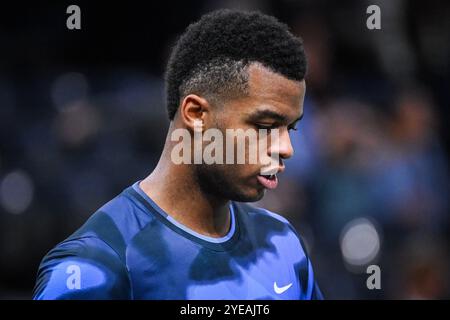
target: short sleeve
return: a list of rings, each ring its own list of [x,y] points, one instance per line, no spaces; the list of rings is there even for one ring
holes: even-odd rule
[[[93,237],[83,237],[85,238],[74,239],[63,242],[50,251],[43,259],[39,267],[36,283],[33,294],[33,299],[38,300],[71,299],[79,299],[83,300],[94,299],[131,299],[131,293],[130,283],[126,266],[121,260],[118,255],[112,248],[99,238]]]

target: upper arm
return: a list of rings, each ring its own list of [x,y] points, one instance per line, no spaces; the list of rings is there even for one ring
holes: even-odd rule
[[[300,299],[320,300],[324,299],[321,291],[317,283],[311,261],[306,249],[306,247],[302,238],[293,227],[292,225],[288,224],[290,228],[295,235],[303,255],[300,259],[300,262],[296,263],[295,268],[301,285],[302,291],[300,295]]]
[[[41,300],[60,299],[127,299],[131,298],[131,291],[127,268],[113,249],[100,239],[95,237],[88,237],[66,241],[62,243],[54,248],[45,256],[40,265],[38,272],[37,279],[33,294],[33,299]]]

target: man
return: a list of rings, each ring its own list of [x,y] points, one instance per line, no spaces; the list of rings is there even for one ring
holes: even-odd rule
[[[276,173],[284,170],[283,160],[293,155],[289,132],[303,115],[306,61],[301,40],[293,36],[285,25],[262,13],[221,10],[203,16],[198,22],[189,26],[173,48],[166,72],[167,103],[170,122],[169,132],[160,160],[152,173],[145,179],[137,182],[101,208],[76,232],[49,252],[40,264],[34,299],[321,299],[321,294],[315,283],[311,262],[299,237],[287,220],[272,212],[245,204],[262,199],[266,189],[274,189],[278,182]],[[219,163],[192,162],[178,163],[174,159],[179,141],[172,138],[175,131],[182,130],[192,137],[210,129],[224,133],[228,130],[256,130],[258,140],[267,138],[260,129],[277,132],[256,163]],[[268,157],[277,161],[263,162]],[[209,144],[202,139],[202,148]],[[245,149],[247,160],[250,149]]]

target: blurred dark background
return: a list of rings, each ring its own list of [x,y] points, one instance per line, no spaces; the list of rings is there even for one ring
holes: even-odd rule
[[[30,299],[38,264],[47,251],[74,231],[99,207],[129,185],[147,175],[155,165],[164,142],[168,122],[165,111],[163,73],[170,49],[179,33],[206,12],[220,8],[256,9],[277,17],[304,39],[309,63],[304,120],[292,137],[296,155],[286,163],[287,169],[277,190],[268,194],[259,204],[286,216],[304,237],[314,264],[317,279],[327,299],[425,299],[450,298],[449,272],[450,268],[449,170],[448,161],[449,152],[450,26],[450,1],[315,1],[309,0],[169,1],[131,1],[116,3],[104,1],[20,2],[0,5],[0,299]],[[377,263],[381,270],[381,290],[368,290],[366,286],[366,266]],[[381,30],[367,30],[366,7],[375,3],[381,7]],[[81,30],[68,30],[66,8],[73,3],[81,7]]]

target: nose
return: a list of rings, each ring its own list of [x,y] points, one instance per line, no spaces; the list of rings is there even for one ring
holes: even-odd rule
[[[280,158],[284,159],[288,159],[292,157],[294,153],[294,151],[289,134],[288,130],[283,130],[280,139]]]
[[[288,159],[292,157],[294,153],[294,150],[292,146],[291,141],[288,130],[280,130],[279,132],[279,136],[278,143],[272,143],[270,150],[271,154],[278,154],[281,159]]]

